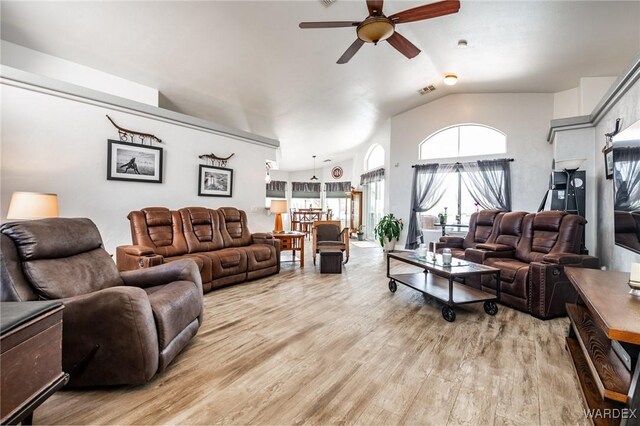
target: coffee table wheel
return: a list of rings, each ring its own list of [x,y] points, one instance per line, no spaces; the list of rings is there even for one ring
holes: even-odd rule
[[[442,314],[444,319],[449,322],[454,322],[456,318],[456,314],[454,310],[449,306],[444,306],[442,309]]]
[[[484,309],[487,314],[492,316],[496,315],[498,311],[498,307],[496,303],[492,301],[485,301],[484,304]]]
[[[388,285],[390,292],[395,293],[397,289],[397,285],[395,280],[391,279]]]

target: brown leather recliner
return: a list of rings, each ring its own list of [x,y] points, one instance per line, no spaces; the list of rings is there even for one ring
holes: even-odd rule
[[[71,373],[70,385],[77,386],[136,384],[145,383],[168,366],[196,334],[202,320],[202,293],[201,280],[195,263],[189,260],[182,260],[143,270],[119,273],[109,254],[104,250],[99,232],[93,222],[88,219],[54,218],[3,224],[0,228],[1,249],[0,260],[2,301],[61,300],[64,304],[62,361],[63,370]]]
[[[501,269],[501,302],[540,318],[545,319],[566,315],[565,302],[575,303],[578,295],[564,273],[564,266],[573,266],[595,268],[600,267],[598,258],[579,254],[583,228],[586,221],[583,217],[560,211],[545,211],[526,215],[522,221],[521,236],[512,255],[508,257],[501,251],[501,247],[494,247],[490,244],[480,245],[477,250],[485,250],[485,253],[469,252],[469,260],[477,260],[481,255],[483,264]],[[482,283],[484,289],[495,290],[495,283],[491,280],[483,278]]]
[[[488,242],[490,243],[495,240],[495,234],[494,230],[499,224],[499,222],[504,212],[493,209],[487,209],[472,214],[469,223],[469,229],[467,234],[464,238],[455,236],[445,236],[440,238],[440,242],[436,244],[436,252],[441,253],[444,248],[450,248],[453,256],[461,259],[465,259],[465,250],[469,248],[474,248],[479,244]]]
[[[182,208],[177,211],[171,211],[165,208],[155,207],[132,212],[127,216],[130,220],[133,242],[133,246],[122,246],[117,248],[117,261],[119,270],[132,270],[185,258],[193,258],[199,266],[205,292],[221,287],[277,273],[280,269],[280,242],[268,233],[252,233],[248,230],[246,213],[235,208],[227,207],[216,210],[199,207]]]
[[[634,212],[615,210],[614,213],[614,224],[615,228],[614,233],[615,242],[630,248],[633,250],[640,251],[640,212]]]

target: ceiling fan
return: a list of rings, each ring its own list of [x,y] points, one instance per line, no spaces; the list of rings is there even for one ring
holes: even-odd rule
[[[365,0],[370,14],[362,21],[303,22],[298,25],[301,29],[352,27],[356,27],[357,38],[338,60],[337,64],[346,64],[362,46],[366,42],[377,44],[380,41],[385,40],[405,56],[410,59],[418,55],[420,51],[417,47],[395,30],[395,25],[399,24],[424,20],[458,12],[461,4],[458,0],[447,0],[421,6],[406,10],[387,17],[382,12],[383,0]]]

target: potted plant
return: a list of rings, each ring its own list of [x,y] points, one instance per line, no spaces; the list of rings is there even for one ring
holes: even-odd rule
[[[438,217],[440,224],[442,224],[443,225],[447,223],[447,207],[444,207],[444,213],[438,213]]]
[[[364,225],[359,225],[357,229],[357,240],[360,241],[364,241],[364,233],[363,231]]]
[[[393,214],[389,214],[382,217],[374,229],[374,234],[385,251],[392,251],[395,247],[395,245],[399,239],[403,226],[402,219],[396,218]]]

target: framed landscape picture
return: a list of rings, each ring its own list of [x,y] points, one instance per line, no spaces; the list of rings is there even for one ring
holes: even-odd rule
[[[611,146],[604,150],[605,168],[605,173],[606,179],[612,179],[613,177],[613,147]]]
[[[113,140],[108,140],[107,167],[107,180],[113,180],[134,181],[139,182],[162,183],[163,155],[163,149],[158,147],[148,146]]]
[[[233,169],[203,165],[200,165],[199,172],[199,177],[198,196],[232,197],[233,177]]]

